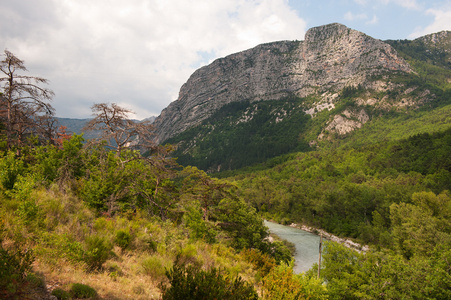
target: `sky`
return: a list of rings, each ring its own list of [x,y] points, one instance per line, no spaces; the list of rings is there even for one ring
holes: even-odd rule
[[[53,90],[55,95],[51,103],[58,117],[79,118],[91,118],[91,106],[96,103],[115,103],[136,112],[131,118],[141,119],[159,115],[161,111],[177,98],[180,88],[194,71],[218,58],[254,47],[262,43],[284,40],[303,40],[305,33],[309,28],[337,22],[381,40],[394,39],[413,39],[427,34],[451,29],[451,0],[216,0],[39,0],[0,0],[0,54],[6,49],[23,61],[28,70],[24,75],[44,77],[50,81],[46,87]]]

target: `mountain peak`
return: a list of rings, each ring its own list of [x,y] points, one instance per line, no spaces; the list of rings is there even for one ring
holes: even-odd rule
[[[330,24],[324,25],[311,28],[306,32],[305,37],[305,41],[310,42],[318,42],[323,41],[329,39],[334,36],[338,36],[342,34],[351,30],[351,29],[342,24],[338,23],[332,23]]]
[[[369,85],[375,75],[396,71],[410,73],[412,68],[401,58],[397,56],[397,52],[388,44],[338,23],[335,23],[308,29],[304,41],[283,41],[259,45],[253,48],[218,59],[209,65],[196,70],[180,89],[179,98],[164,109],[154,123],[159,143],[173,136],[199,124],[223,106],[232,102],[247,101],[277,100],[289,96],[305,97],[312,94],[321,94],[327,91],[338,91],[347,86]]]

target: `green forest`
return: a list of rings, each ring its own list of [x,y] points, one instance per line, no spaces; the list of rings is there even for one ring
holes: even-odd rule
[[[250,103],[245,101],[225,106],[199,127],[187,131],[164,146],[152,144],[152,124],[134,122],[129,117],[130,111],[115,104],[101,103],[92,106],[93,118],[84,129],[88,134],[93,131],[100,133],[96,138],[85,139],[84,134],[68,134],[64,127],[57,128],[50,102],[54,92],[42,86],[47,83],[46,79],[27,75],[24,63],[6,49],[0,64],[2,84],[0,110],[0,299],[49,299],[50,293],[59,299],[451,299],[451,103],[449,85],[444,82],[443,73],[449,74],[449,66],[427,62],[432,58],[402,52],[412,65],[420,66],[416,75],[392,77],[398,83],[417,85],[435,92],[436,101],[412,110],[371,111],[373,119],[360,129],[345,136],[335,136],[311,148],[307,141],[319,134],[328,115],[324,112],[313,119],[298,108],[309,99],[290,97],[279,102],[271,101]],[[293,272],[293,245],[272,236],[264,225],[264,219],[286,224],[307,225],[369,247],[367,251],[351,249],[334,242],[325,242],[319,276],[317,264],[301,275]],[[337,105],[334,112],[344,111],[362,91],[360,87],[341,90],[342,105]],[[185,156],[171,145],[189,141],[199,156]],[[242,115],[253,116],[253,122],[237,122]],[[195,139],[204,130],[206,138],[201,142]],[[276,122],[276,117],[284,115],[284,122]],[[227,171],[210,174],[211,169]],[[230,147],[237,147],[239,151],[229,152]],[[140,144],[132,143],[139,135]]]

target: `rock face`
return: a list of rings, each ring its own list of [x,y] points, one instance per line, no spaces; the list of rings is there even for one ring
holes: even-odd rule
[[[339,90],[346,86],[368,86],[372,76],[390,71],[412,72],[410,67],[390,45],[340,24],[335,23],[310,29],[306,34],[304,41],[283,41],[259,45],[257,47],[218,59],[209,65],[201,68],[194,72],[185,84],[181,87],[178,99],[169,105],[154,122],[158,142],[162,142],[183,131],[200,123],[214,112],[226,104],[237,101],[247,100],[251,101],[268,100],[275,100],[291,95],[302,97],[309,95]]]

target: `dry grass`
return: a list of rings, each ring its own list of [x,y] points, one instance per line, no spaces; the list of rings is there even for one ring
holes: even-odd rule
[[[88,285],[94,288],[102,299],[159,299],[160,295],[160,291],[157,287],[158,281],[156,281],[150,276],[137,271],[139,262],[139,258],[134,255],[121,255],[114,259],[106,262],[104,269],[97,272],[86,272],[82,266],[76,266],[67,262],[61,261],[56,269],[54,264],[49,264],[42,260],[38,260],[34,263],[33,270],[39,270],[44,275],[48,289],[52,290],[56,288],[61,288],[68,291],[72,283],[80,283]]]
[[[159,283],[167,281],[164,270],[171,268],[177,258],[187,264],[194,264],[204,269],[219,268],[235,276],[239,275],[250,282],[254,280],[255,273],[250,264],[244,261],[242,257],[229,247],[219,244],[210,245],[202,241],[190,241],[187,230],[172,223],[154,219],[139,211],[133,217],[98,217],[77,197],[60,190],[54,186],[49,189],[34,190],[34,197],[40,209],[40,219],[28,226],[21,226],[11,209],[7,209],[1,214],[5,219],[3,220],[4,236],[20,235],[23,240],[34,241],[28,245],[34,248],[36,256],[32,271],[40,274],[44,279],[49,292],[57,288],[69,291],[73,283],[85,284],[95,289],[101,299],[160,299]],[[116,245],[113,249],[114,255],[104,263],[101,270],[93,272],[86,271],[88,268],[80,257],[76,255],[78,249],[86,248],[85,239],[92,235],[100,235],[113,244],[116,234],[120,229],[131,233],[132,239],[129,247],[123,250]],[[10,208],[14,208],[14,203],[10,202]]]

